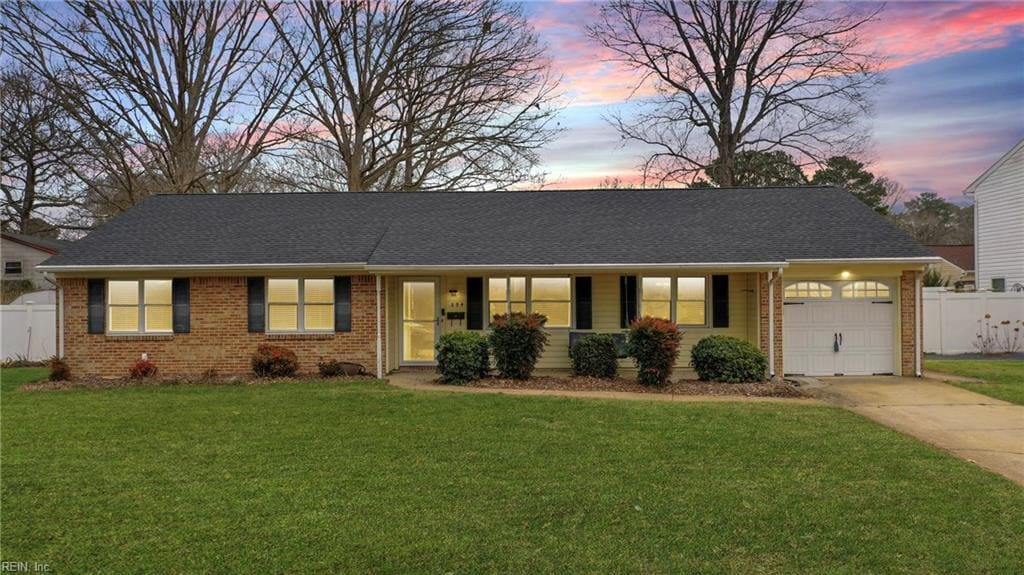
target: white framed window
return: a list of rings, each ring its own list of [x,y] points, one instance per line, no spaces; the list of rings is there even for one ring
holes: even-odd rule
[[[707,280],[706,276],[684,276],[680,277],[642,277],[640,284],[640,315],[669,319],[680,325],[695,326],[707,326]]]
[[[536,277],[514,276],[512,277],[495,277],[487,278],[488,302],[488,310],[490,317],[511,312],[530,313],[540,313],[548,317],[547,328],[569,328],[572,324],[572,280],[569,276],[551,277]]]
[[[527,313],[526,277],[493,277],[488,279],[488,307],[489,317],[514,312]]]
[[[547,327],[558,328],[566,328],[571,327],[572,287],[570,277],[532,277],[530,284],[530,307],[532,312],[543,314],[548,318]]]
[[[787,285],[784,290],[784,297],[789,298],[814,298],[827,299],[832,297],[833,293],[833,288],[829,285],[821,282],[811,281],[797,281]]]
[[[144,280],[107,280],[107,305],[108,333],[173,333],[172,283],[171,279],[148,279]]]
[[[14,260],[8,260],[3,262],[3,275],[21,275],[23,272],[22,262]]]
[[[676,289],[675,322],[680,325],[706,325],[707,290],[705,277],[678,277],[676,281]]]
[[[334,330],[334,295],[333,278],[267,278],[267,332],[330,332]]]
[[[877,281],[865,280],[863,281],[855,281],[847,283],[842,287],[841,294],[841,298],[886,298],[890,297],[890,288],[885,284]]]

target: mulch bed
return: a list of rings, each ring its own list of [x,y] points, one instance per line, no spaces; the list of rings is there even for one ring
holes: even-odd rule
[[[362,382],[376,380],[373,376],[368,375],[356,376],[343,376],[327,378],[313,375],[290,378],[258,378],[247,376],[208,378],[145,378],[135,379],[127,378],[105,379],[78,379],[63,381],[43,381],[25,384],[20,387],[20,391],[59,391],[77,389],[105,389],[143,387],[153,387],[183,385],[234,385],[238,386],[255,385],[267,385],[281,383],[294,383],[306,381],[319,381],[342,382],[357,381]]]
[[[618,379],[603,379],[584,377],[537,377],[526,380],[501,379],[492,377],[474,381],[468,386],[475,387],[497,389],[526,389],[576,391],[604,391],[683,395],[728,396],[801,398],[810,397],[792,384],[754,383],[734,384],[688,380],[681,380],[657,387],[642,385],[632,380]]]

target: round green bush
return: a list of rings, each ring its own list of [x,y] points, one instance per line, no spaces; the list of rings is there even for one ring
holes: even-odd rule
[[[544,329],[547,319],[545,315],[534,313],[528,315],[517,312],[495,316],[491,324],[490,345],[500,377],[514,379],[528,379],[534,370],[537,361],[548,341],[548,335]]]
[[[664,385],[671,375],[678,353],[679,345],[682,335],[675,323],[669,320],[646,316],[631,322],[627,344],[628,354],[634,359],[638,372],[637,379],[639,384],[657,386]]]
[[[468,331],[460,331],[443,334],[436,345],[437,357],[437,370],[440,375],[440,382],[448,384],[464,384],[482,377],[486,375],[489,368],[489,355],[487,341],[485,337],[477,333]]]
[[[743,383],[764,381],[768,365],[766,355],[752,343],[733,337],[718,335],[713,335],[701,339],[691,350],[691,364],[702,381],[715,381],[729,383]]]
[[[572,370],[574,375],[610,379],[614,378],[617,374],[618,364],[617,352],[615,342],[612,336],[608,334],[589,334],[577,340],[571,349]]]

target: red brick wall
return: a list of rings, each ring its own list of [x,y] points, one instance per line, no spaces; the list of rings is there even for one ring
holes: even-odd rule
[[[376,285],[374,276],[354,276],[352,284],[352,332],[317,334],[272,335],[247,332],[247,286],[245,277],[203,277],[190,279],[190,333],[154,336],[116,336],[87,333],[87,279],[63,278],[58,280],[63,290],[65,327],[64,354],[74,377],[117,377],[126,375],[130,366],[144,353],[157,364],[161,376],[195,376],[214,368],[220,375],[251,373],[250,357],[260,342],[270,342],[287,347],[297,354],[301,373],[315,373],[320,359],[337,359],[361,364],[372,374],[376,368]],[[386,331],[383,312],[381,318],[382,337]]]
[[[911,377],[916,376],[917,364],[915,360],[916,336],[916,329],[918,324],[916,316],[916,305],[918,294],[916,287],[916,277],[919,272],[908,270],[902,272],[900,279],[900,346],[901,368],[903,377]],[[921,360],[923,366],[923,349],[921,349]]]
[[[775,274],[772,281],[774,306],[773,317],[775,323],[773,339],[775,372],[777,378],[782,378],[784,361],[783,354],[783,295],[781,275]],[[769,314],[768,273],[758,273],[759,344],[763,353],[768,354],[769,328]]]

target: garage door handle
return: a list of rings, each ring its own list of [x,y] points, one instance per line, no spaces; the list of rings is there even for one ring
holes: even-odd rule
[[[834,340],[833,344],[834,352],[838,353],[840,348],[839,339],[838,333],[834,333]]]
[[[839,345],[842,346],[843,344],[843,335],[841,331],[839,334]]]

